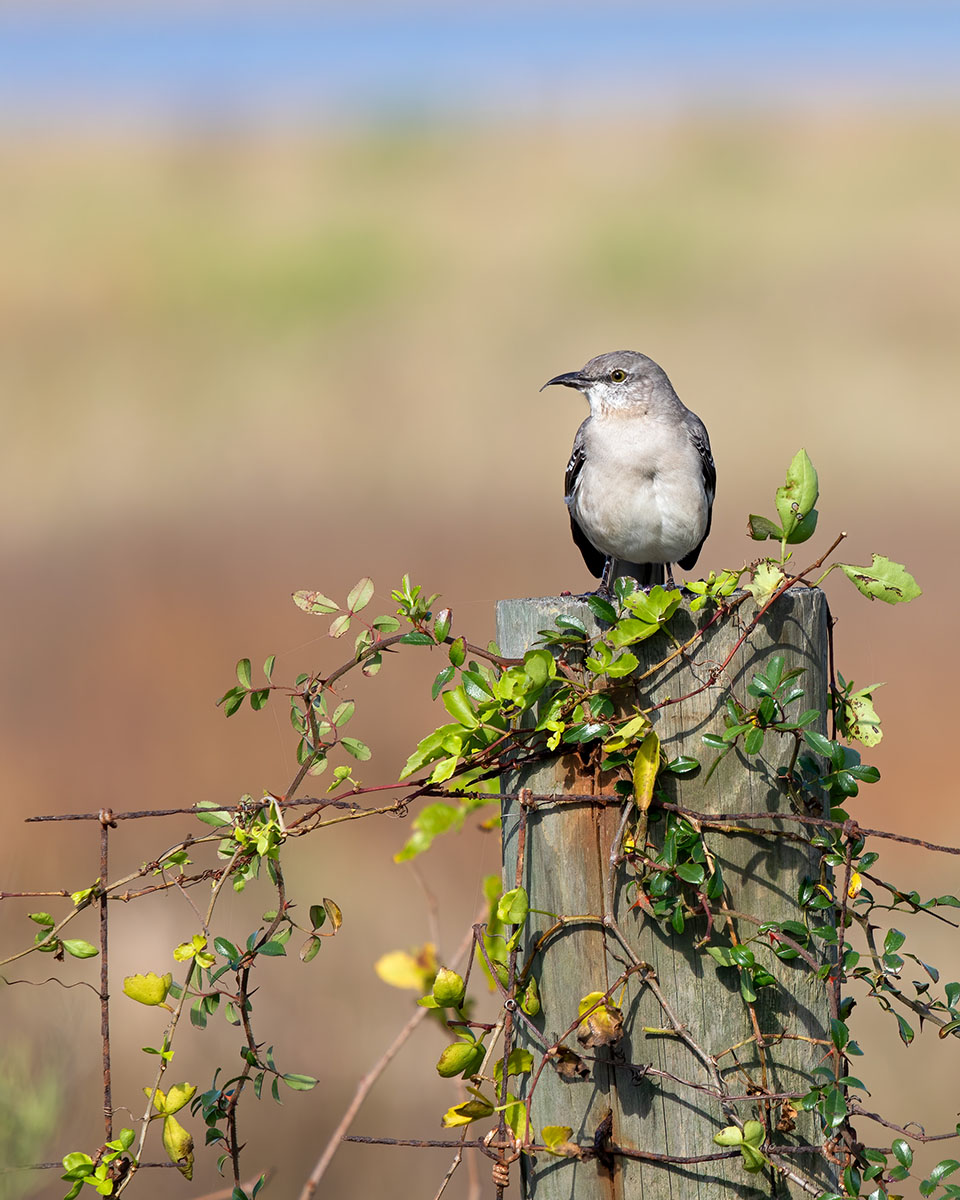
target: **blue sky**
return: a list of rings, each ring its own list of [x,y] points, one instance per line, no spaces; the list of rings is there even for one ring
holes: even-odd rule
[[[531,7],[297,6],[250,4],[236,7],[88,9],[75,4],[67,9],[8,4],[0,12],[0,121],[66,125],[78,119],[112,121],[209,119],[228,124],[267,120],[331,123],[421,115],[443,120],[471,115],[500,117],[681,107],[719,101],[738,104],[835,103],[838,98],[866,104],[956,103],[960,96],[960,5],[918,3],[900,4],[645,5],[628,7],[608,4]]]

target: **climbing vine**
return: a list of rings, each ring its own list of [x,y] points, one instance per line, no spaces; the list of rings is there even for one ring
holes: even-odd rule
[[[826,708],[811,704],[804,669],[771,652],[736,694],[727,675],[735,656],[790,589],[815,588],[837,570],[864,596],[893,605],[921,594],[907,569],[879,554],[866,567],[835,560],[843,533],[811,564],[797,570],[793,555],[817,530],[818,477],[805,451],[799,451],[775,497],[776,518],[750,515],[749,537],[776,545],[775,553],[674,589],[640,590],[628,577],[584,600],[591,620],[561,614],[521,656],[470,642],[438,599],[404,577],[387,611],[370,617],[375,585],[362,578],[342,602],[310,589],[293,599],[308,617],[325,620],[330,641],[351,646],[343,661],[278,683],[272,656],[256,678],[249,658],[238,661],[235,681],[218,701],[226,715],[282,703],[289,709],[295,765],[285,788],[256,797],[145,813],[59,814],[45,819],[94,821],[101,837],[101,875],[79,891],[63,892],[67,911],[27,913],[37,928],[32,943],[5,961],[46,954],[67,974],[69,960],[100,956],[105,1128],[102,1145],[62,1157],[66,1200],[86,1191],[120,1196],[145,1168],[168,1162],[190,1180],[200,1141],[232,1177],[234,1200],[258,1196],[266,1177],[244,1180],[242,1121],[255,1121],[247,1102],[315,1088],[318,1079],[280,1066],[256,1026],[254,975],[264,958],[285,956],[294,943],[304,965],[315,959],[325,938],[338,936],[345,916],[330,897],[290,898],[283,875],[283,848],[294,838],[334,834],[336,825],[391,813],[411,820],[396,861],[413,860],[472,819],[495,830],[503,800],[518,819],[514,878],[485,880],[486,908],[465,942],[463,962],[438,963],[433,945],[391,952],[376,964],[385,982],[419,991],[418,1008],[447,1032],[448,1042],[431,1068],[461,1089],[441,1119],[457,1136],[418,1142],[457,1151],[447,1181],[467,1148],[493,1158],[496,1187],[505,1187],[511,1162],[542,1155],[611,1168],[619,1156],[670,1167],[735,1160],[748,1179],[766,1172],[815,1196],[888,1198],[913,1169],[913,1144],[939,1137],[896,1125],[864,1108],[867,1087],[850,1065],[862,1055],[848,1022],[858,997],[880,1005],[908,1045],[923,1021],[944,1037],[960,1035],[960,987],[905,948],[906,936],[889,922],[899,913],[926,913],[944,922],[960,900],[899,887],[878,873],[877,839],[912,841],[936,853],[959,851],[859,825],[849,805],[880,776],[851,743],[871,748],[883,737],[873,697],[880,684],[856,685],[831,667]],[[788,1034],[763,1028],[759,997],[788,984],[777,963],[808,973],[822,990],[825,1025],[819,1059],[802,1088],[777,1093],[755,1081],[740,1095],[721,1068],[726,1050],[697,1041],[650,963],[640,957],[609,903],[596,913],[547,912],[522,884],[530,816],[569,803],[612,807],[618,815],[607,846],[610,885],[623,887],[633,913],[687,943],[711,968],[733,981],[730,1000],[748,1011],[760,1057]],[[618,1143],[605,1117],[586,1141],[537,1105],[545,1071],[575,1083],[605,1062],[652,1082],[668,1073],[623,1058],[626,1000],[641,991],[655,998],[662,1024],[645,1032],[678,1040],[689,1052],[692,1078],[669,1078],[713,1099],[717,1116],[696,1156],[677,1156]],[[114,1136],[105,930],[110,904],[171,890],[204,897],[169,960],[123,979],[124,1000],[158,1010],[156,1045],[144,1048],[142,1115]],[[396,782],[368,784],[360,775],[373,750],[349,731],[357,706],[345,693],[353,672],[375,677],[400,650],[442,658],[430,691],[448,718],[414,746]],[[774,920],[740,911],[716,839],[747,832],[801,842],[817,868],[799,881],[792,917]],[[677,804],[672,780],[709,777],[732,755],[748,770],[775,746],[786,749],[775,775],[782,802],[773,828],[769,810],[708,814]],[[543,996],[539,969],[557,934],[576,923],[597,925],[616,946],[620,968],[613,982],[577,997]],[[200,826],[136,868],[113,878],[109,870],[109,832],[121,820],[191,814]],[[173,1064],[182,1039],[217,1018],[236,1028],[240,1069],[217,1069],[205,1084],[180,1080]],[[657,731],[662,709],[705,692],[714,698],[720,725],[698,739],[696,751],[670,756]],[[240,945],[219,932],[226,897],[255,885],[271,892],[268,911]],[[537,794],[524,780],[560,757],[604,782],[590,794]],[[651,687],[667,671],[684,662],[699,665],[693,692],[649,701]],[[923,1196],[960,1197],[950,1178],[960,1163],[947,1157],[918,1183]],[[710,632],[735,621],[738,632],[724,660],[699,663],[698,653]],[[85,909],[101,913],[100,945],[68,934]],[[898,1134],[887,1144],[871,1145],[854,1130],[865,1119]],[[830,1191],[803,1156],[821,1159],[836,1187]],[[925,980],[908,986],[902,978],[907,959],[920,968]],[[303,1190],[311,1196],[330,1157],[327,1153]],[[499,1006],[494,1020],[481,1019],[492,995]]]

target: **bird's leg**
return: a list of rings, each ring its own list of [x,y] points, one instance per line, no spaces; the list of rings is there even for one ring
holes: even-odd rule
[[[666,579],[666,588],[673,591],[677,586],[674,580],[672,570],[672,563],[665,563]]]
[[[607,556],[600,582],[596,593],[609,596],[611,592],[611,587],[610,578],[613,572],[615,561],[613,557]]]

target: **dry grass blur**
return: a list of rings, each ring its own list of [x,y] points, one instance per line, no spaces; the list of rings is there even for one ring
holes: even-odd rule
[[[575,396],[536,393],[543,380],[604,350],[631,346],[655,356],[711,430],[721,487],[703,570],[745,559],[744,514],[766,510],[791,454],[804,443],[821,473],[823,522],[811,558],[843,527],[853,562],[879,550],[910,565],[927,592],[911,612],[871,606],[835,582],[839,667],[859,682],[889,680],[878,701],[889,739],[872,755],[886,777],[855,811],[864,822],[960,842],[960,826],[939,740],[958,656],[949,621],[956,585],[956,330],[960,324],[958,119],[950,117],[738,117],[601,126],[397,131],[325,138],[143,139],[0,144],[5,203],[0,232],[0,380],[5,430],[0,461],[4,590],[0,742],[5,810],[2,888],[84,887],[97,875],[93,832],[21,825],[29,812],[151,807],[283,788],[291,773],[292,737],[280,710],[224,720],[214,706],[241,655],[278,654],[278,678],[336,660],[339,653],[287,599],[298,586],[340,595],[362,574],[373,574],[382,608],[402,570],[445,596],[459,629],[489,637],[496,598],[586,586],[560,500],[560,476],[580,411]],[[311,965],[273,963],[262,1015],[284,1065],[323,1077],[318,1090],[247,1116],[252,1162],[278,1167],[277,1194],[293,1195],[363,1071],[406,1018],[410,999],[379,984],[369,966],[382,951],[426,940],[426,906],[416,878],[389,860],[406,831],[387,822],[349,829],[295,848],[290,891],[307,903],[329,894],[345,909],[344,933]],[[97,1143],[95,1001],[86,991],[12,992],[23,1035],[59,1055],[64,1117],[44,1156]],[[951,1059],[936,1046],[894,1047],[865,1071],[880,1110],[952,1128]],[[431,1137],[452,1091],[410,1047],[362,1111],[359,1132]],[[377,751],[363,778],[387,780],[433,714],[428,700],[395,708],[403,666],[389,663],[377,685],[357,685],[358,731]],[[330,1175],[330,1196],[379,1195],[388,1171],[394,1195],[432,1195],[448,1163],[442,1153],[344,1148]],[[470,832],[423,861],[423,876],[442,898],[441,942],[454,947],[478,900],[473,881],[497,866],[495,841]],[[172,897],[116,913],[113,991],[130,970],[167,969],[170,946],[193,930],[190,909]],[[131,1015],[119,1002],[115,1101],[136,1105],[155,1015]],[[884,850],[890,874],[927,894],[957,890],[954,863]],[[181,831],[173,824],[127,827],[116,836],[115,871],[153,855]],[[234,1054],[224,1026],[177,1053],[178,1073],[206,1084],[212,1053]],[[949,979],[960,973],[956,940],[918,926],[915,936]],[[32,935],[7,901],[3,943],[13,948]],[[259,910],[244,900],[228,919],[239,936]],[[6,977],[45,978],[52,964],[27,962]],[[862,1042],[879,1045],[878,1026],[860,1005]],[[143,1187],[144,1197],[191,1192],[166,1180]],[[422,1032],[419,1053],[431,1063],[437,1034]],[[69,964],[63,977],[94,978],[91,964]],[[208,1161],[192,1191],[215,1186]],[[425,684],[437,664],[412,667]]]

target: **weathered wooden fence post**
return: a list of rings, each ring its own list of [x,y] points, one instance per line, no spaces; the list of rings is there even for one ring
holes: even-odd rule
[[[618,1046],[598,1049],[587,1078],[569,1082],[548,1065],[537,1082],[533,1103],[533,1135],[548,1125],[571,1126],[575,1143],[592,1144],[599,1131],[605,1145],[688,1159],[718,1152],[712,1136],[729,1123],[713,1090],[719,1076],[744,1121],[755,1116],[754,1092],[803,1092],[828,1048],[809,1039],[830,1038],[828,989],[805,964],[782,962],[755,945],[758,961],[775,964],[778,986],[760,988],[753,1013],[740,997],[738,970],[720,967],[694,944],[707,933],[706,917],[688,923],[681,936],[632,906],[622,865],[611,882],[611,848],[621,822],[621,805],[540,802],[528,814],[522,876],[533,909],[566,916],[606,915],[607,896],[613,895],[614,916],[638,957],[654,969],[656,986],[627,986],[624,1002],[625,1034]],[[723,701],[728,691],[747,701],[746,686],[773,654],[783,654],[787,668],[800,666],[806,698],[798,707],[826,710],[828,609],[821,591],[797,586],[778,599],[736,653],[716,685],[651,713],[667,756],[690,755],[704,764],[696,775],[674,778],[675,803],[704,814],[791,810],[776,771],[790,759],[792,738],[768,736],[760,759],[730,753],[707,780],[715,752],[702,746],[702,734],[724,732]],[[804,1193],[781,1175],[747,1174],[740,1158],[678,1165],[614,1156],[612,1170],[596,1158],[580,1161],[544,1154],[524,1159],[524,1195],[539,1200],[613,1200],[709,1200]],[[763,822],[755,833],[703,830],[738,911],[774,922],[797,918],[797,889],[804,877],[816,876],[819,855],[802,841],[762,835]],[[625,967],[624,951],[599,921],[571,921],[542,946],[534,965],[543,1004],[537,1023],[551,1043],[576,1020],[580,997],[609,987]],[[641,708],[696,691],[727,656],[756,609],[749,599],[731,618],[715,623],[685,657],[677,658],[633,692]],[[558,616],[577,617],[592,634],[601,628],[588,605],[578,598],[548,598],[500,601],[497,638],[504,654],[519,657]],[[513,778],[508,791],[530,788],[535,795],[610,792],[574,753]],[[503,801],[504,878],[507,889],[515,885],[519,804],[516,798]],[[819,1145],[823,1140],[814,1118],[800,1112],[791,1131],[791,1114],[770,1106],[785,1121],[784,1144]],[[777,1160],[811,1174],[825,1191],[832,1185],[828,1167],[815,1155],[801,1153]],[[523,962],[554,919],[530,912],[519,961]],[[663,636],[631,648],[645,666],[661,661],[671,649]],[[678,611],[669,628],[682,641],[709,618]],[[670,1033],[657,988],[689,1035],[689,1043]],[[758,1054],[756,1031],[790,1035]],[[517,1043],[543,1054],[520,1022]],[[738,922],[741,939],[751,936],[757,926]],[[694,1045],[716,1060],[716,1069],[698,1057]],[[799,830],[773,818],[765,828]],[[726,934],[716,932],[714,942],[728,945]]]

